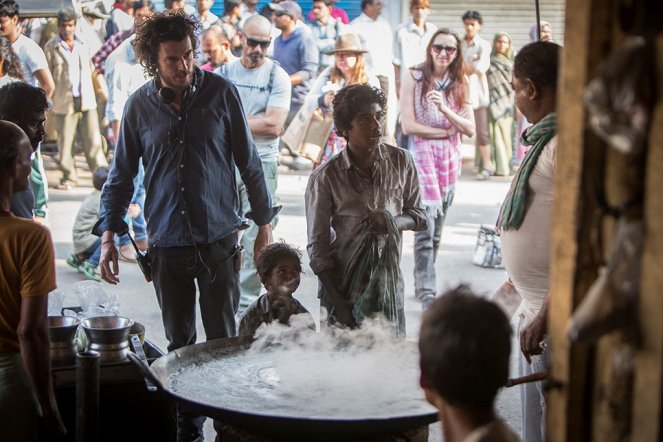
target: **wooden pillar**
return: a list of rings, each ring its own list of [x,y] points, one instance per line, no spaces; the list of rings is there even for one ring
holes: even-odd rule
[[[663,440],[662,422],[663,418],[662,404],[663,382],[663,199],[662,191],[663,187],[663,34],[659,34],[656,40],[656,66],[658,82],[658,94],[651,124],[646,171],[645,194],[645,247],[643,255],[643,264],[639,313],[643,341],[641,349],[636,353],[633,410],[633,428],[631,441],[658,441]]]

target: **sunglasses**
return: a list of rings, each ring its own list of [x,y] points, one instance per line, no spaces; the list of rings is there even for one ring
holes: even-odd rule
[[[457,52],[457,48],[456,47],[448,46],[437,44],[432,44],[432,49],[434,53],[439,54],[444,50],[446,54],[450,56],[451,55],[455,54]]]
[[[266,41],[262,40],[259,40],[246,37],[246,42],[248,46],[254,48],[259,45],[263,50],[265,50],[269,47],[271,43],[271,39]]]

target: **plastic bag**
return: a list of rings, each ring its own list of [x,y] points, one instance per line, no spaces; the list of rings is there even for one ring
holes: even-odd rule
[[[63,291],[59,289],[55,289],[49,293],[48,298],[48,316],[61,316],[62,308],[64,303],[64,299],[66,295]]]
[[[500,237],[496,235],[495,229],[487,226],[482,225],[479,230],[477,237],[477,242],[475,248],[475,253],[473,259],[473,264],[486,268],[503,268],[501,252],[501,242]]]
[[[82,318],[100,316],[112,316],[119,315],[119,297],[115,294],[108,294],[103,288],[103,284],[93,281],[82,281],[74,285],[74,291],[78,297],[82,311],[78,316]]]

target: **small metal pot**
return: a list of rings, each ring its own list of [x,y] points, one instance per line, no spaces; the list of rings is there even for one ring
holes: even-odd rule
[[[79,322],[78,318],[63,316],[48,316],[51,361],[54,366],[60,366],[73,365],[75,361],[76,351],[76,344],[75,337]]]
[[[130,328],[134,324],[133,320],[125,317],[113,316],[102,316],[98,317],[87,318],[81,321],[81,325],[86,334],[88,342],[87,350],[99,352],[101,363],[121,362],[126,360],[129,349],[128,337]]]

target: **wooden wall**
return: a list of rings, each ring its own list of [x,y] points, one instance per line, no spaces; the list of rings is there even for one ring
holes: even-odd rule
[[[551,301],[549,317],[552,357],[548,398],[547,431],[549,441],[662,441],[663,336],[663,103],[660,91],[651,126],[646,164],[616,152],[596,137],[588,127],[586,110],[582,99],[585,87],[597,74],[600,64],[623,40],[624,7],[636,5],[635,0],[567,0],[566,11],[565,47],[562,56],[558,95],[559,141],[557,156],[556,197],[553,227],[553,263],[551,271]],[[608,217],[597,223],[598,204],[596,194],[603,194],[610,205],[620,205],[636,193],[632,182],[639,177],[645,189],[644,213],[646,246],[643,254],[639,314],[643,343],[632,354],[624,336],[618,332],[607,335],[594,344],[571,344],[565,335],[569,319],[594,280],[603,257],[599,250],[610,250],[616,222]],[[637,9],[641,23],[663,23],[663,13],[658,2],[644,0]],[[657,39],[657,77],[663,91],[663,36]]]

